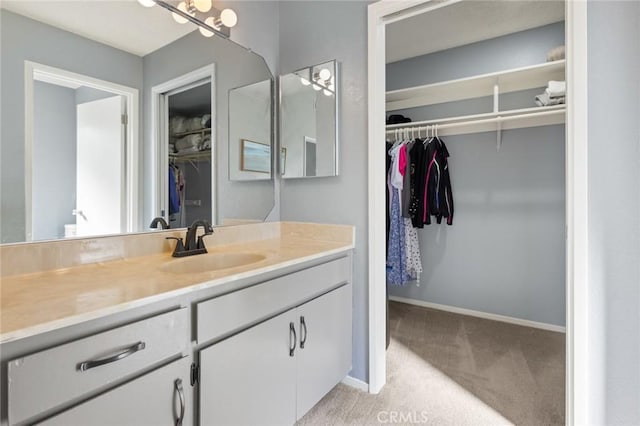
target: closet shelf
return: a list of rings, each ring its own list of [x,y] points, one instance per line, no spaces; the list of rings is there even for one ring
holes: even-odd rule
[[[176,133],[172,135],[172,137],[177,138],[179,138],[193,134],[207,133],[211,133],[211,128],[202,128],[204,129],[200,129],[184,132]]]
[[[190,153],[169,153],[169,159],[178,162],[182,161],[187,162],[185,161],[204,160],[211,160],[211,150],[206,150]]]
[[[498,85],[499,93],[507,93],[546,86],[549,80],[565,80],[565,60],[551,62],[463,78],[391,91],[386,91],[386,111],[392,111],[401,109],[432,105],[442,103],[494,95],[494,86]]]
[[[406,129],[420,132],[422,127],[437,125],[438,135],[445,136],[467,134],[492,131],[544,126],[559,124],[564,124],[566,112],[565,104],[546,107],[539,107],[464,116],[455,117],[438,120],[430,120],[392,125],[386,125],[386,135],[394,134],[397,129],[402,130]]]

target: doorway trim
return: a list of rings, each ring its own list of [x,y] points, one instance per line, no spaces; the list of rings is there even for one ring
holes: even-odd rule
[[[169,123],[164,123],[162,112],[164,108],[164,97],[167,93],[183,87],[191,85],[201,80],[210,79],[211,87],[211,120],[212,124],[211,135],[211,150],[212,220],[213,224],[217,223],[217,210],[218,206],[217,193],[217,142],[218,138],[217,130],[216,88],[215,71],[215,62],[152,87],[151,92],[151,127],[152,163],[151,172],[152,180],[151,184],[152,204],[154,209],[153,216],[162,216],[168,221],[168,180],[166,176],[168,165],[168,146],[161,142],[168,140],[167,128]]]
[[[587,314],[588,252],[588,213],[587,100],[587,2],[566,0],[565,7],[567,65],[566,74],[568,95],[566,125],[566,239],[566,423],[571,424],[587,424],[588,370],[588,318]],[[379,393],[386,382],[386,352],[385,295],[386,291],[385,254],[385,192],[378,189],[385,187],[385,155],[382,147],[385,142],[385,25],[456,3],[462,0],[413,0],[400,2],[393,0],[382,0],[368,6],[368,223],[369,328],[368,333],[369,349],[369,393]]]
[[[25,61],[24,69],[25,117],[25,168],[24,172],[25,180],[25,242],[33,241],[33,223],[32,219],[33,199],[33,154],[34,132],[34,81],[40,81],[65,87],[74,88],[84,86],[112,93],[124,97],[126,115],[128,120],[125,129],[125,174],[124,178],[125,202],[125,232],[133,232],[139,224],[140,215],[139,174],[139,90],[126,86],[58,68],[30,61]]]

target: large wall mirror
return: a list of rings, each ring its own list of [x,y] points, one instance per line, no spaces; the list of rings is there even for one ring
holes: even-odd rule
[[[262,57],[159,6],[145,8],[138,1],[90,2],[8,0],[0,3],[1,71],[1,213],[2,220],[1,237],[2,243],[58,239],[73,236],[91,236],[148,230],[152,217],[163,216],[172,228],[185,227],[196,219],[208,219],[217,225],[264,221],[274,206],[274,186],[270,164],[266,171],[260,155],[248,159],[263,169],[242,173],[239,155],[243,152],[239,139],[257,143],[263,152],[272,153],[272,74]],[[263,97],[244,111],[243,96]]]
[[[281,177],[290,178],[337,176],[338,172],[338,99],[339,81],[337,61],[330,61],[292,72],[280,77],[280,140],[279,165]]]

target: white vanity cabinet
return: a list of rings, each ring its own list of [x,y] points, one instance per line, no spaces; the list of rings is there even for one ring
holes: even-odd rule
[[[346,256],[225,295],[198,303],[196,321],[198,343],[203,343],[199,352],[199,397],[201,425],[292,425],[348,374],[351,368],[352,350],[352,313],[351,256]]]
[[[144,373],[155,366],[161,365],[186,353],[189,347],[189,309],[182,308],[89,336],[21,357],[10,360],[7,365],[8,417],[10,424],[23,424],[41,416],[47,411],[54,412],[123,381]],[[149,393],[148,398],[155,397]]]
[[[200,425],[290,425],[300,418],[345,377],[351,368],[351,284],[346,284],[314,299],[200,351]]]
[[[170,364],[155,370],[143,376],[50,418],[38,424],[49,426],[68,426],[72,425],[95,426],[108,425],[129,426],[193,426],[193,391],[190,385],[190,369],[191,357],[185,357]]]

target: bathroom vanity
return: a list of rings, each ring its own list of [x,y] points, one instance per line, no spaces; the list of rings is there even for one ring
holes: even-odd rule
[[[175,425],[294,424],[351,370],[353,227],[288,223],[265,223],[221,228],[205,239],[210,253],[181,259],[171,258],[172,245],[163,238],[181,234],[176,231],[0,247],[3,270],[1,312],[2,425],[37,424],[55,425],[96,424]],[[52,269],[39,271],[29,269],[27,255]]]

